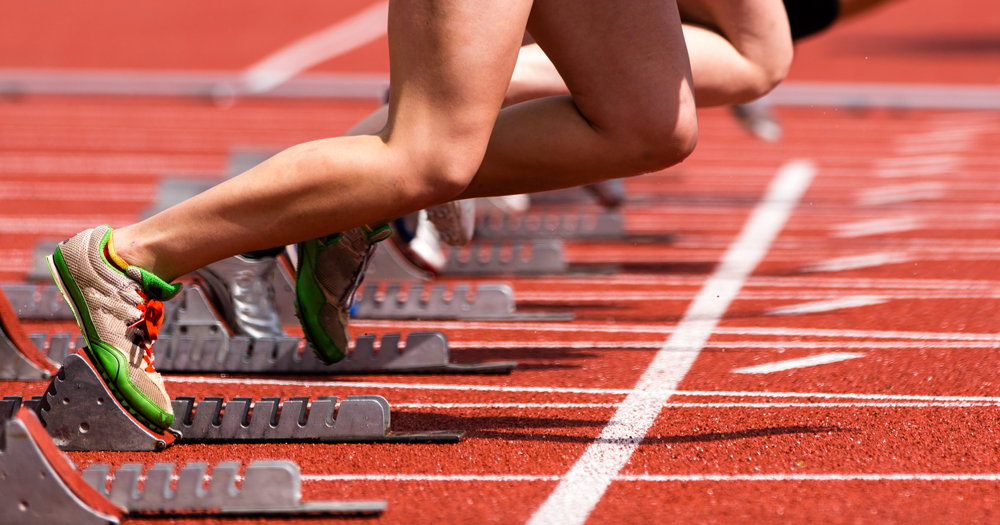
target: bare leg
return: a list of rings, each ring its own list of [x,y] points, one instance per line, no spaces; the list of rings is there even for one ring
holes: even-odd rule
[[[125,260],[170,279],[232,254],[297,242],[412,212],[454,198],[473,180],[472,196],[496,195],[572,186],[664,168],[685,158],[695,146],[697,127],[686,52],[676,7],[671,0],[595,0],[583,4],[570,0],[503,0],[428,0],[417,2],[392,1],[389,23],[392,86],[387,125],[379,134],[321,140],[291,148],[250,171],[146,221],[117,231],[114,247]],[[574,96],[531,101],[498,112],[514,65],[529,9],[533,33],[559,69]]]
[[[791,63],[793,50],[782,0],[679,0],[679,5],[692,71],[696,100],[699,108],[750,101],[764,95],[785,77]],[[565,94],[569,92],[556,68],[537,45],[522,46],[505,101],[507,105],[542,97]],[[877,2],[886,0],[843,0],[847,2]]]
[[[840,13],[837,20],[840,21],[846,18],[851,17],[888,2],[890,0],[840,0]]]
[[[678,13],[673,1],[655,0],[615,1],[535,0],[528,28],[564,79],[572,95],[537,99],[508,107],[500,113],[483,163],[473,182],[460,198],[482,197],[549,190],[592,183],[662,169],[681,161],[692,151],[697,139],[697,125],[688,60]],[[525,144],[536,144],[544,147],[525,148]]]
[[[388,124],[379,134],[325,139],[292,147],[256,167],[154,217],[115,232],[115,248],[123,259],[169,280],[233,254],[299,242],[381,220],[391,219],[452,198],[466,186],[481,161],[516,58],[531,0],[470,2],[463,0],[436,0],[419,2],[393,1],[390,8],[391,97]]]

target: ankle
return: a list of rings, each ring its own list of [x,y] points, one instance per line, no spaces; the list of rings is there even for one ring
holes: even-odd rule
[[[123,228],[114,230],[110,242],[109,251],[113,252],[119,259],[128,265],[138,267],[151,272],[159,276],[156,270],[156,260],[141,239],[134,234],[132,227],[125,227]]]

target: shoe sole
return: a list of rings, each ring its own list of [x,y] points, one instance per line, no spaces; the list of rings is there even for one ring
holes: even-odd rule
[[[112,377],[107,371],[93,349],[94,344],[88,334],[81,314],[70,293],[52,256],[45,257],[51,274],[60,293],[72,311],[87,345],[84,350],[93,365],[103,379],[108,390],[119,403],[138,421],[149,429],[159,433],[166,431],[170,428],[169,422],[166,427],[152,422],[150,418],[142,414],[130,404],[123,392],[120,391]],[[112,356],[118,361],[121,368],[123,356]],[[127,361],[124,365],[126,370],[129,365]]]
[[[330,365],[340,361],[345,357],[346,353],[337,346],[329,335],[315,319],[320,315],[327,300],[320,287],[315,281],[315,257],[310,258],[306,253],[307,248],[303,247],[299,254],[299,263],[296,272],[296,279],[294,307],[305,337],[312,347],[314,353],[318,359],[326,365]],[[304,312],[302,294],[300,290],[307,285],[317,287],[318,295],[323,298],[323,302],[313,301],[318,305],[319,309],[314,315]],[[312,324],[317,324],[315,328],[321,336],[319,338],[313,330]],[[327,355],[328,347],[334,350]],[[309,275],[303,277],[304,272]],[[319,250],[318,246],[312,249]]]

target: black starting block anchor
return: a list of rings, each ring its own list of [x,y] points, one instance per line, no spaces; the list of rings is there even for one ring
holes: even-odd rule
[[[208,467],[205,463],[192,463],[181,467],[175,489],[171,488],[175,465],[171,464],[156,464],[147,472],[144,490],[137,489],[143,465],[131,464],[123,465],[114,472],[110,492],[105,489],[112,472],[108,465],[92,465],[81,475],[69,459],[58,450],[32,410],[24,408],[0,423],[0,510],[0,523],[11,524],[99,525],[116,524],[130,515],[250,515],[254,516],[341,515],[380,514],[386,507],[385,501],[302,502],[300,473],[296,464],[288,461],[262,461],[249,464],[246,468],[240,489],[235,488],[240,466],[239,462],[222,462],[215,467],[207,490],[202,487]]]
[[[227,402],[222,398],[208,398],[196,403],[194,398],[180,397],[171,402],[176,416],[169,432],[161,433],[153,432],[137,421],[116,401],[84,353],[69,355],[53,378],[44,396],[23,403],[35,409],[53,441],[61,450],[136,451],[159,451],[175,443],[233,442],[336,442],[455,443],[464,435],[464,431],[438,431],[403,433],[390,431],[390,406],[382,396],[348,396],[338,405],[336,397],[322,397],[309,404],[309,397],[295,397],[282,403],[280,398],[265,398],[255,402],[250,398],[235,398]],[[6,398],[1,402],[8,412],[16,411],[20,398]]]

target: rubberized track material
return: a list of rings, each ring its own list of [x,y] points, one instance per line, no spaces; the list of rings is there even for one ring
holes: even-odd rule
[[[601,434],[731,245],[779,168],[791,159],[808,158],[818,167],[812,186],[728,309],[627,463],[586,519],[588,524],[634,523],[993,523],[1000,511],[997,407],[997,324],[1000,248],[996,170],[1000,139],[999,115],[988,112],[776,107],[786,133],[777,144],[762,144],[747,136],[724,110],[699,110],[699,148],[677,168],[625,180],[626,242],[564,242],[567,264],[622,263],[622,273],[509,278],[521,308],[565,308],[576,313],[573,322],[478,322],[371,320],[352,321],[351,334],[436,330],[446,334],[454,360],[517,359],[521,365],[510,377],[400,376],[353,378],[166,376],[169,391],[200,398],[232,394],[256,396],[381,394],[392,402],[394,427],[402,429],[465,428],[468,437],[454,446],[275,444],[184,446],[156,454],[70,453],[76,463],[223,460],[229,448],[246,457],[294,457],[301,463],[304,495],[332,499],[387,499],[389,508],[375,523],[526,523]],[[376,106],[376,102],[240,100],[224,111],[204,101],[38,97],[28,95],[0,102],[0,200],[0,279],[20,281],[31,266],[31,248],[40,238],[59,239],[103,221],[124,227],[152,203],[158,178],[169,173],[224,173],[233,144],[273,144],[280,147],[341,134]],[[371,4],[332,2],[256,6],[269,14],[281,10],[281,25],[240,3],[216,3],[91,3],[79,8],[42,2],[13,3],[0,52],[23,67],[129,68],[143,55],[143,69],[237,69]],[[894,2],[797,46],[791,81],[966,83],[996,89],[995,42],[1000,4],[992,0]],[[317,67],[317,71],[386,71],[384,54],[377,44]],[[201,20],[211,31],[178,31],[178,24],[138,24],[128,13],[169,10],[163,20]],[[65,25],[30,25],[21,20],[71,20],[80,37],[66,47]],[[2,394],[39,394],[45,384],[4,382]],[[68,332],[67,322],[26,322],[27,331]],[[129,46],[111,37],[119,28],[134,28]],[[820,364],[834,353],[864,355]],[[233,9],[234,16],[212,16],[210,9]],[[580,211],[596,210],[593,200],[583,200]],[[122,59],[114,46],[136,51]],[[191,524],[225,522],[207,516]],[[80,51],[61,59],[60,47]]]
[[[32,410],[22,409],[16,415],[0,418],[0,494],[0,520],[7,524],[98,524],[119,523],[126,514],[184,515],[217,514],[232,516],[358,515],[382,513],[387,505],[384,501],[330,501],[302,502],[300,474],[296,464],[288,461],[257,461],[246,466],[239,489],[235,485],[241,468],[240,462],[221,462],[211,472],[211,480],[207,489],[203,488],[207,472],[207,463],[192,463],[182,466],[173,486],[175,464],[158,462],[142,476],[143,464],[124,464],[113,472],[109,465],[99,464],[91,465],[80,475],[71,461],[57,450]],[[145,478],[143,489],[138,489],[141,477]],[[111,479],[110,491],[105,488]]]

